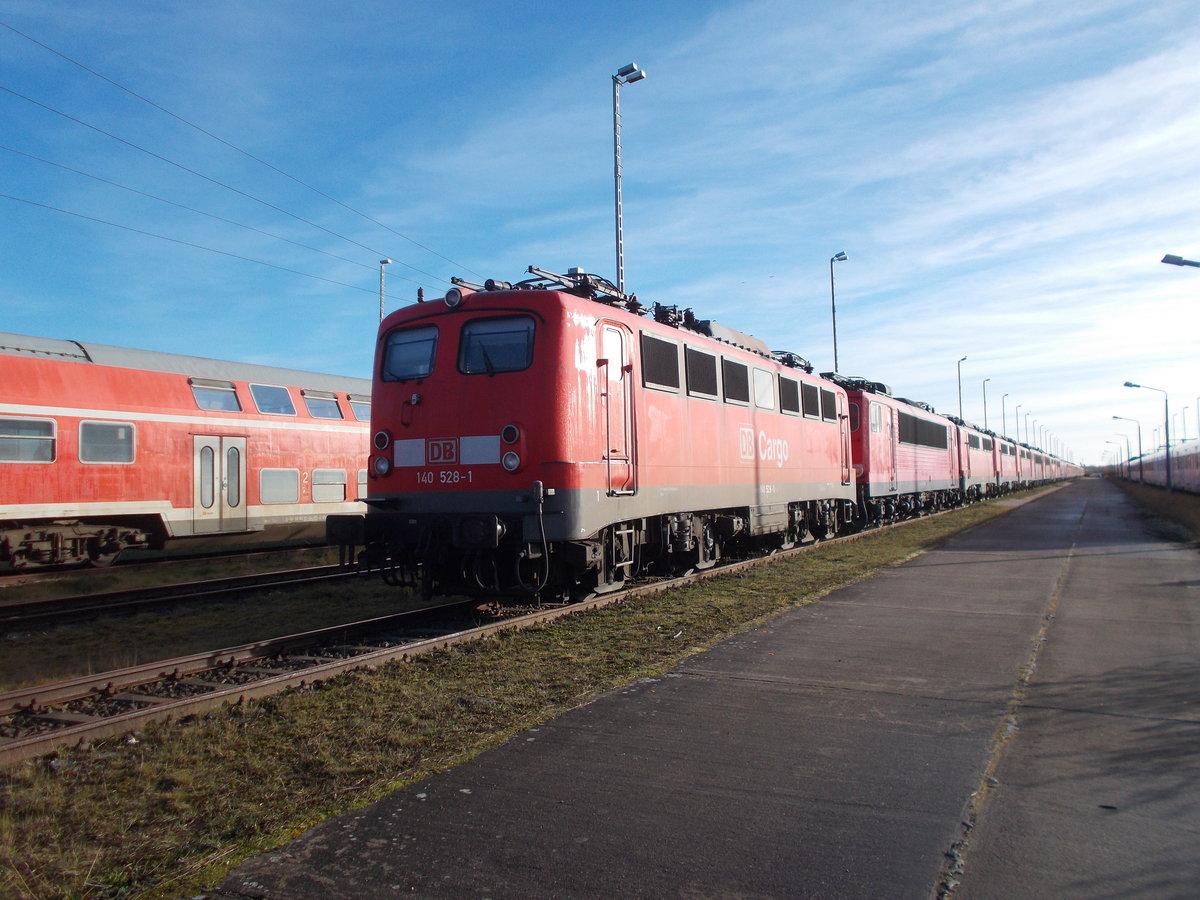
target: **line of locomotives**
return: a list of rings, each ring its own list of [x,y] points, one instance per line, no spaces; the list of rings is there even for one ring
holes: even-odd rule
[[[1200,494],[1200,440],[1183,442],[1171,447],[1171,489]],[[1135,458],[1128,465],[1127,476],[1129,480],[1139,480],[1161,487],[1167,487],[1167,461],[1165,449],[1159,449],[1139,459]],[[1117,471],[1127,468],[1121,465]]]
[[[365,495],[370,409],[370,382],[366,380],[87,343],[0,333],[0,569],[70,564],[109,565],[126,549],[155,549],[177,543],[226,545],[321,538],[327,513],[362,509],[356,499]]]
[[[528,281],[477,285],[459,279],[441,302],[420,303],[392,312],[380,325],[374,362],[371,452],[365,514],[329,517],[326,540],[343,548],[343,559],[429,594],[490,594],[561,597],[613,590],[638,573],[707,568],[725,555],[756,549],[782,548],[1080,473],[1075,467],[1044,453],[938,414],[926,405],[894,397],[884,384],[813,373],[811,365],[792,353],[770,351],[761,341],[671,307],[648,309],[604,280],[577,270],[561,276],[531,267]]]

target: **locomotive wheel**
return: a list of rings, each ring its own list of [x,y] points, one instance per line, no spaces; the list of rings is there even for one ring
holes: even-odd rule
[[[89,566],[100,568],[107,568],[114,564],[121,554],[121,550],[107,553],[99,553],[89,556]]]

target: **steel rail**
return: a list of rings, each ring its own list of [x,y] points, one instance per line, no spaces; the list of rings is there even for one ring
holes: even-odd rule
[[[153,662],[55,684],[28,687],[0,695],[0,715],[31,714],[79,699],[101,696],[147,704],[142,708],[18,737],[0,738],[0,766],[9,765],[73,745],[127,733],[150,722],[201,713],[319,682],[348,671],[371,669],[512,630],[550,622],[561,617],[743,571],[823,547],[861,539],[920,519],[910,519],[847,535],[639,585],[634,585],[573,603],[546,608],[459,631],[365,651],[352,656],[320,662],[243,684],[227,685],[205,682],[212,690],[196,696],[166,699],[146,694],[131,694],[130,689],[164,680],[181,681],[204,672],[263,659],[291,650],[312,648],[328,638],[341,638],[340,647],[348,640],[426,617],[480,606],[478,599],[420,609],[168,660]],[[1031,497],[1008,503],[1019,506]]]
[[[0,632],[43,625],[52,625],[90,616],[136,611],[169,603],[193,600],[216,600],[245,591],[297,584],[318,580],[350,577],[355,573],[348,573],[335,564],[307,568],[174,584],[58,598],[0,603]]]

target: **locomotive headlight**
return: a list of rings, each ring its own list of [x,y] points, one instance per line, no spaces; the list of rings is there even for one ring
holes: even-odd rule
[[[372,467],[375,474],[380,477],[386,476],[391,471],[391,464],[387,458],[383,456],[379,456],[373,460]]]
[[[513,451],[506,451],[501,458],[501,463],[505,470],[509,472],[515,472],[521,466],[521,460],[519,455]]]
[[[444,301],[447,307],[451,309],[455,309],[461,305],[464,299],[464,294],[459,288],[452,288],[445,294]]]
[[[373,437],[373,444],[376,449],[380,451],[386,450],[391,443],[391,435],[385,430],[379,430]]]
[[[521,435],[520,429],[515,425],[509,424],[504,426],[500,433],[501,440],[506,444],[511,445],[516,443],[519,439]]]

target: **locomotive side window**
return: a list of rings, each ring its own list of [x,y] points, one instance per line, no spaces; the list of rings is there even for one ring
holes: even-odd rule
[[[296,415],[296,411],[290,395],[286,387],[272,385],[250,384],[250,390],[259,413],[271,415]]]
[[[689,395],[705,397],[712,399],[716,399],[718,392],[716,356],[685,346],[685,365],[687,380],[687,387]]]
[[[18,418],[0,418],[0,462],[29,462],[48,463],[56,460],[55,424],[54,420],[45,420]]]
[[[968,440],[969,448],[977,450],[980,449],[980,440],[978,436],[973,434],[968,434]]]
[[[774,410],[775,406],[774,399],[774,381],[772,373],[766,370],[755,368],[753,374],[755,404],[758,408]]]
[[[198,378],[188,378],[197,405],[200,409],[216,411],[241,411],[242,408],[237,396],[232,382]]]
[[[985,437],[981,439],[981,446],[984,451],[989,451],[993,450],[993,439]]]
[[[84,421],[79,425],[79,460],[85,463],[106,463],[127,464],[134,462],[135,450],[135,427],[129,423],[96,422]]]
[[[870,429],[872,433],[882,433],[882,408],[880,404],[874,403],[870,403]]]
[[[640,340],[644,386],[677,391],[680,385],[678,346],[674,343],[656,338],[643,332]]]
[[[521,371],[530,367],[533,358],[534,322],[530,316],[479,319],[469,322],[462,329],[459,350],[458,369],[464,374],[492,374]]]
[[[749,373],[748,366],[722,358],[722,369],[724,388],[724,397],[727,402],[744,403],[748,404],[750,399]]]
[[[799,383],[786,377],[779,376],[780,408],[784,413],[800,413],[800,400]]]
[[[295,469],[265,468],[260,471],[260,499],[263,504],[286,503],[295,503],[299,501],[299,471]]]
[[[432,371],[438,336],[438,328],[430,325],[395,331],[387,334],[383,357],[381,377],[384,382],[401,382],[409,380],[426,378]]]
[[[358,421],[370,422],[370,398],[358,395],[348,394],[348,398],[354,418]]]
[[[312,477],[312,498],[314,502],[343,502],[346,498],[347,477],[344,470],[330,469],[314,469]]]
[[[819,418],[820,414],[820,395],[818,387],[814,385],[802,382],[801,387],[802,391],[803,415],[807,417]]]
[[[850,429],[852,433],[856,433],[859,429],[861,416],[858,404],[851,402],[849,406]]]
[[[900,442],[939,449],[947,449],[949,445],[946,427],[906,413],[899,412]]]
[[[833,391],[825,389],[820,389],[820,398],[821,418],[825,421],[833,422],[837,421],[836,396]]]
[[[315,418],[342,419],[343,416],[334,394],[330,392],[301,389],[301,394],[310,415]]]

